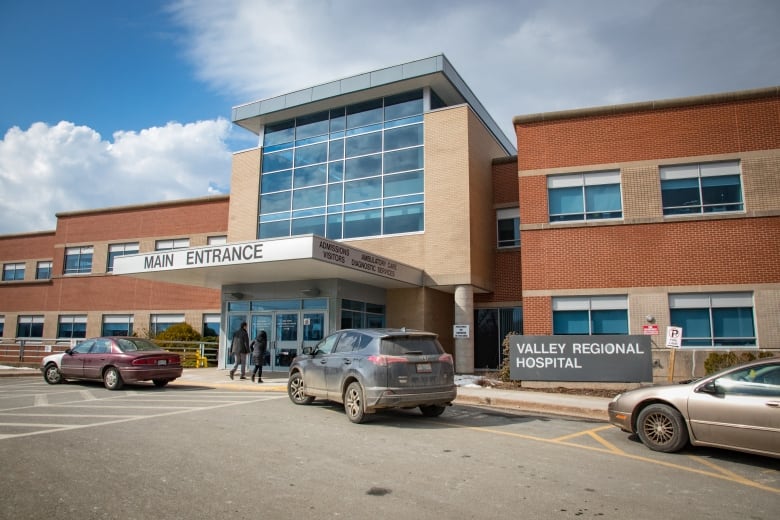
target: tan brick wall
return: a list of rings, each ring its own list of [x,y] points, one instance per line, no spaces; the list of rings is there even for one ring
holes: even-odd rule
[[[758,343],[761,348],[767,348],[780,349],[780,284],[773,284],[761,287],[754,292],[754,302],[755,306]]]
[[[262,151],[259,147],[258,148],[235,153],[233,157],[231,183],[231,195],[227,229],[229,242],[251,241],[257,239],[257,234],[259,203],[260,175]]]
[[[776,150],[771,153],[762,154],[762,156],[750,156],[742,160],[743,188],[747,212],[753,212],[780,211],[780,150]]]
[[[629,223],[651,219],[658,220],[662,214],[662,202],[658,167],[654,165],[645,165],[621,168],[621,184],[623,203],[624,222]]]

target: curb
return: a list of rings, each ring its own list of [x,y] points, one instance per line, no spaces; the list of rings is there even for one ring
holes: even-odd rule
[[[609,417],[606,409],[597,409],[574,406],[570,406],[559,404],[552,405],[548,403],[541,403],[516,399],[510,399],[498,397],[492,397],[469,395],[458,395],[454,402],[460,404],[470,404],[515,410],[582,418],[603,421],[608,421]]]

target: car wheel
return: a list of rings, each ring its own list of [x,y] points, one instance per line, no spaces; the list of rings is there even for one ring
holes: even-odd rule
[[[153,383],[155,387],[164,387],[169,383],[169,379],[155,379],[154,378]]]
[[[65,380],[56,364],[54,363],[50,363],[45,367],[44,374],[44,378],[46,382],[53,385],[63,383]]]
[[[419,407],[424,417],[437,417],[441,415],[445,411],[446,407],[442,405],[428,405],[424,406],[422,405]]]
[[[104,386],[109,390],[120,390],[124,384],[118,369],[114,367],[110,367],[105,370],[103,378],[104,382]]]
[[[683,417],[677,410],[670,406],[662,404],[653,404],[644,408],[638,416],[637,433],[642,442],[649,448],[655,451],[666,452],[675,452],[681,450],[688,442],[688,434]]]
[[[346,414],[349,420],[354,423],[361,423],[365,421],[366,415],[363,404],[363,391],[359,382],[352,382],[348,387],[344,399],[344,406]]]
[[[304,392],[304,382],[302,374],[300,372],[296,372],[290,376],[287,386],[288,396],[292,402],[298,405],[307,405],[312,403],[315,398],[311,396],[307,396]]]

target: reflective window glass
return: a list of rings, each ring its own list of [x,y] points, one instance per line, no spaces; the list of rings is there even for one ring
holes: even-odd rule
[[[374,133],[365,134],[352,137],[346,139],[346,157],[355,157],[360,155],[364,155],[381,152],[382,148],[382,132],[372,132]]]
[[[377,177],[374,178],[344,183],[344,200],[346,203],[364,200],[377,199],[381,197],[381,178]]]
[[[292,148],[287,150],[265,154],[263,156],[262,172],[264,173],[292,168],[293,164],[293,152]]]
[[[422,91],[416,91],[414,92],[401,94],[385,98],[385,120],[391,120],[406,117],[423,113],[423,104]]]
[[[262,175],[261,180],[261,193],[266,193],[292,189],[292,170],[286,170],[277,173]]]
[[[328,168],[328,182],[334,182],[343,181],[344,177],[344,161],[338,161],[329,163]]]
[[[329,132],[329,112],[326,112],[300,117],[296,121],[295,138],[298,140],[309,138],[315,136],[326,134]]]
[[[292,235],[313,234],[320,236],[325,236],[325,216],[319,216],[317,217],[312,217],[297,219],[293,219],[292,224]]]
[[[294,188],[313,186],[326,183],[327,177],[327,167],[324,163],[318,165],[295,169],[294,178]]]
[[[326,201],[326,188],[323,186],[296,190],[293,193],[293,209],[299,209],[325,205]]]
[[[380,235],[381,231],[381,210],[370,210],[344,214],[344,219],[343,238],[351,238]]]
[[[423,147],[417,147],[391,152],[384,153],[384,173],[390,173],[408,170],[415,170],[423,168]]]
[[[328,147],[327,143],[320,143],[318,144],[301,147],[295,149],[295,167],[310,165],[322,162],[326,162],[327,158],[327,151]]]
[[[345,160],[345,179],[351,180],[380,174],[382,167],[382,154],[378,154],[374,155],[366,156]]]
[[[423,192],[424,188],[423,183],[423,171],[415,171],[413,172],[390,175],[384,176],[384,197],[390,197]]]
[[[384,209],[384,226],[383,233],[387,234],[402,233],[406,233],[422,231],[424,227],[423,210],[422,204],[416,204],[418,205],[399,206]]]
[[[385,131],[385,150],[391,150],[419,145],[423,144],[423,126],[419,124],[390,129]]]
[[[353,128],[382,122],[383,117],[382,104],[382,99],[375,100],[353,105],[347,107],[347,128]]]
[[[293,120],[265,126],[263,145],[268,146],[294,141],[294,122]]]
[[[289,211],[291,208],[291,192],[288,191],[261,195],[260,208],[260,214],[273,213],[284,211]]]

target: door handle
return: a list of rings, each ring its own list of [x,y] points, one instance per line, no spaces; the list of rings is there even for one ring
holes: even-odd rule
[[[348,365],[351,364],[352,360],[348,358],[345,358],[344,360],[344,364]]]
[[[767,406],[775,408],[780,408],[780,401],[769,401],[765,403]]]

